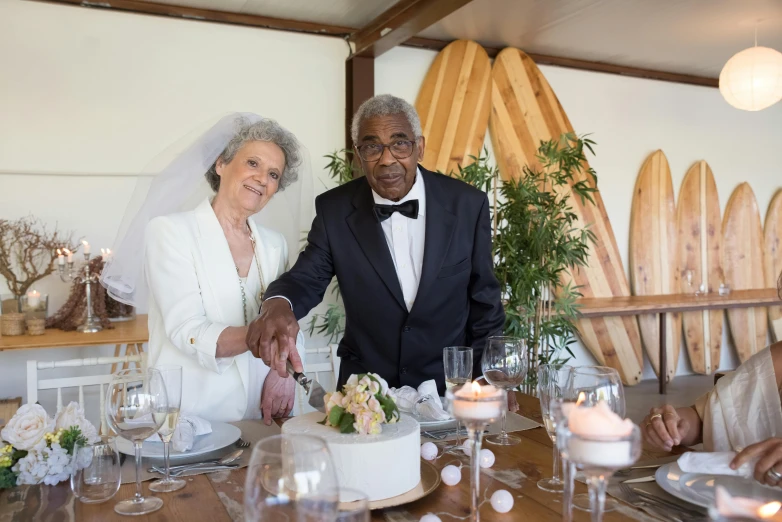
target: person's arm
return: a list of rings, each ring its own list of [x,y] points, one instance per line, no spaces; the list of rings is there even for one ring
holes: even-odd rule
[[[505,321],[505,314],[502,304],[499,284],[494,274],[491,227],[488,198],[484,196],[476,225],[471,263],[471,273],[469,287],[470,309],[466,327],[467,331],[467,342],[473,349],[473,375],[479,375],[482,354],[488,337],[494,335],[501,335]]]
[[[296,348],[296,341],[299,330],[297,319],[304,317],[316,305],[321,301],[326,290],[334,275],[334,270],[330,247],[321,209],[320,198],[316,198],[316,215],[308,236],[308,244],[299,256],[292,269],[273,282],[268,289],[258,317],[250,324],[246,338],[246,344],[255,357],[259,357],[282,377],[286,375],[286,361],[290,360],[296,372],[303,372],[303,367],[301,358]]]
[[[211,321],[207,317],[194,263],[186,237],[172,219],[165,217],[153,219],[148,225],[146,231],[145,272],[151,294],[161,313],[166,334],[171,343],[182,352],[198,361],[201,366],[214,372],[221,373],[231,365],[233,356],[247,350],[246,344],[237,342],[242,329]]]

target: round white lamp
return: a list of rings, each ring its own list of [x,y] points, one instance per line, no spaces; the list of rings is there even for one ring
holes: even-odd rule
[[[750,111],[757,111],[767,108],[782,99],[782,53],[770,48],[758,46],[743,50],[731,57],[722,69],[719,79],[719,90],[727,102],[738,109]]]

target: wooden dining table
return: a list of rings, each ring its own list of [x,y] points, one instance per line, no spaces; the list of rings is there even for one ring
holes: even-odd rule
[[[515,446],[486,445],[497,455],[494,467],[481,473],[481,487],[489,497],[495,490],[506,489],[514,496],[514,507],[506,514],[495,513],[487,501],[481,508],[481,520],[498,522],[524,520],[541,522],[562,520],[561,495],[544,492],[535,485],[539,479],[550,476],[552,469],[552,443],[543,427],[516,433],[523,441]],[[178,492],[154,494],[164,500],[164,507],[152,514],[132,518],[137,521],[162,522],[238,522],[243,520],[243,496],[247,468],[237,470],[189,477],[187,486]],[[100,504],[84,504],[75,499],[68,483],[64,482],[56,486],[21,486],[7,490],[0,490],[0,522],[54,521],[59,522],[101,522],[130,520],[115,513],[113,509],[117,501],[133,497],[136,484],[123,484],[115,498]],[[469,475],[466,469],[458,486],[448,486],[443,483],[431,494],[410,504],[372,512],[372,522],[416,522],[427,513],[448,513],[458,516],[469,515]],[[617,510],[605,514],[605,522],[632,521],[646,522],[657,520],[632,506],[621,504]],[[516,392],[521,414],[542,423],[538,398]],[[574,522],[588,522],[591,516],[586,512],[573,510]],[[441,458],[433,463],[439,470],[454,459]],[[642,459],[660,458],[663,454],[645,450]],[[576,482],[576,493],[586,493],[585,485]],[[150,494],[147,483],[143,483],[144,494]],[[442,520],[447,522],[451,517],[441,516]]]

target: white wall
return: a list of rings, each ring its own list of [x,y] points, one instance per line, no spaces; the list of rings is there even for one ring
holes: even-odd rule
[[[95,249],[111,246],[135,182],[135,176],[156,154],[203,122],[230,111],[248,111],[275,118],[306,143],[312,160],[317,194],[332,184],[323,173],[323,156],[344,145],[344,62],[347,46],[339,39],[50,4],[5,0],[0,5],[0,218],[13,219],[30,214],[89,239]],[[95,348],[0,352],[0,397],[25,396],[24,362],[29,358],[54,360],[97,355]],[[50,311],[55,312],[67,298],[68,286],[52,276],[35,286],[51,296]],[[9,292],[0,279],[0,294]],[[105,347],[102,354],[113,354],[112,347]],[[48,407],[51,396],[41,401]]]
[[[540,66],[541,70],[551,85],[578,133],[590,133],[597,144],[596,157],[589,162],[598,174],[598,183],[627,272],[631,201],[635,180],[645,158],[657,149],[662,149],[668,157],[676,195],[686,172],[695,161],[705,159],[713,170],[723,211],[731,192],[741,182],[748,181],[754,190],[763,219],[772,195],[782,184],[778,145],[782,140],[782,103],[756,114],[734,109],[723,100],[717,89],[677,84],[546,66]],[[426,72],[436,56],[435,52],[406,48],[396,48],[376,60],[376,93],[390,92],[414,102]],[[733,368],[738,362],[734,349],[725,335],[720,369]],[[592,355],[580,345],[575,350],[577,364],[595,364]],[[678,374],[691,373],[683,344]],[[646,360],[644,377],[655,378]],[[486,141],[491,153],[491,143],[487,132]]]

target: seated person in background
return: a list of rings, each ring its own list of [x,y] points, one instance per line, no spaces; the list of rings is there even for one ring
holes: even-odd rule
[[[755,480],[773,486],[782,483],[782,437],[782,412],[782,340],[759,352],[738,367],[736,371],[720,379],[712,390],[698,399],[693,406],[678,408],[668,405],[652,409],[642,423],[641,428],[645,441],[654,448],[669,451],[675,446],[691,446],[702,442],[706,451],[734,451],[739,452],[731,465],[734,469],[755,458],[759,458],[755,471]],[[782,299],[782,276],[777,288]]]

